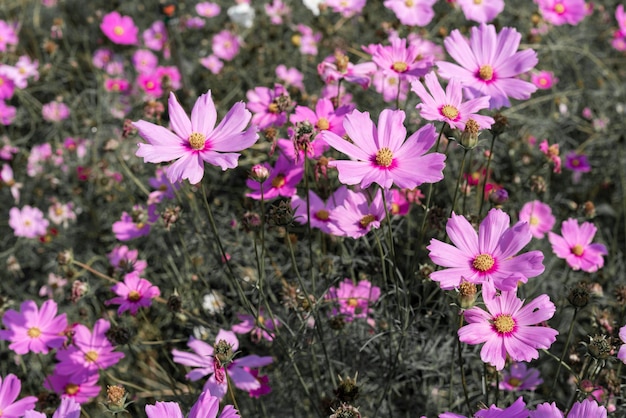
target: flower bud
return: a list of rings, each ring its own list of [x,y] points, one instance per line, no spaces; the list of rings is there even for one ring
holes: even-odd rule
[[[598,360],[604,360],[608,358],[613,350],[613,346],[612,345],[605,335],[595,335],[594,337],[590,337],[590,342],[587,346],[589,354],[594,358]]]
[[[480,128],[477,122],[473,119],[469,119],[466,124],[464,130],[461,135],[459,143],[466,149],[472,149],[476,146],[478,142],[478,138],[480,134]]]
[[[463,278],[459,286],[459,292],[458,297],[459,305],[464,309],[468,309],[474,306],[477,296],[477,288],[475,284],[467,281]]]
[[[257,164],[252,167],[250,172],[250,176],[253,180],[258,182],[261,183],[265,181],[269,176],[269,169],[265,166],[261,164]]]

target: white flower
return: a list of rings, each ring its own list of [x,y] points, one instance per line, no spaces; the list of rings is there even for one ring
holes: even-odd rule
[[[255,16],[255,12],[248,2],[243,2],[231,7],[227,10],[227,14],[233,22],[244,27],[248,29],[253,26],[253,21]]]
[[[305,7],[312,11],[315,16],[319,16],[320,12],[319,6],[324,3],[325,0],[302,0]]]
[[[211,292],[203,296],[202,306],[210,315],[221,314],[225,306],[223,298],[221,294],[215,291],[211,291]]]

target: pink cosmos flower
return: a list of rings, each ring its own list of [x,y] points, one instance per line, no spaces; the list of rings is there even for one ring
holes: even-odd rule
[[[44,119],[49,122],[59,122],[66,119],[70,116],[70,111],[69,107],[65,104],[61,102],[53,101],[42,106],[42,115]]]
[[[105,15],[100,25],[102,32],[114,43],[122,45],[132,45],[136,44],[138,40],[137,36],[138,30],[130,16],[122,16],[116,10]]]
[[[539,146],[540,151],[545,154],[548,159],[554,164],[553,173],[561,173],[562,162],[560,157],[560,153],[559,144],[555,144],[549,145],[547,140],[544,139]]]
[[[0,376],[0,410],[3,416],[8,418],[21,417],[29,410],[33,409],[37,401],[37,397],[31,396],[25,397],[17,401],[16,400],[21,390],[21,382],[19,378],[12,374],[8,374],[3,380]]]
[[[403,83],[399,76],[397,74],[389,72],[385,73],[384,71],[380,70],[373,74],[372,83],[376,91],[381,94],[385,102],[395,102],[396,100],[403,102],[406,100],[409,89],[408,83]]]
[[[620,31],[622,30],[616,30],[613,35],[613,39],[611,40],[611,44],[614,49],[621,52],[626,51],[626,32]]]
[[[543,383],[543,379],[540,378],[539,370],[534,368],[528,368],[524,362],[512,363],[508,370],[502,370],[502,379],[499,386],[501,390],[515,391],[526,390],[535,390],[539,385]]]
[[[335,191],[325,202],[312,190],[309,190],[309,199],[311,219],[310,223],[312,228],[317,228],[326,233],[331,233],[330,223],[336,221],[334,213],[335,208],[343,203],[348,190],[344,185]],[[294,194],[291,201],[292,208],[294,209],[294,217],[295,221],[301,224],[306,224],[308,219],[307,210],[307,203],[306,199]]]
[[[29,352],[47,354],[50,348],[60,348],[67,340],[63,333],[67,326],[67,319],[65,313],[57,316],[57,304],[52,300],[46,300],[39,309],[33,300],[25,300],[20,306],[20,313],[10,308],[1,319],[7,330],[0,330],[0,339],[11,341],[9,348],[17,354],[23,355]]]
[[[269,384],[269,379],[268,375],[264,375],[260,376],[260,371],[257,369],[252,369],[248,367],[244,367],[244,370],[250,373],[258,381],[261,386],[257,389],[250,390],[248,395],[252,398],[258,398],[264,395],[271,393],[272,390]]]
[[[548,22],[556,26],[559,26],[565,24],[576,25],[583,20],[587,13],[586,5],[584,0],[535,0],[544,19]]]
[[[380,296],[380,288],[372,285],[368,280],[361,280],[355,285],[351,279],[347,278],[340,283],[338,287],[331,287],[325,297],[326,300],[335,304],[332,311],[333,316],[341,315],[346,322],[351,322],[356,318],[368,319],[370,313],[369,309],[370,305],[376,303]]]
[[[48,208],[48,216],[51,222],[56,225],[60,225],[64,228],[67,228],[70,220],[75,222],[76,218],[76,214],[73,210],[73,202],[65,203],[66,204],[56,201]]]
[[[129,81],[124,78],[106,78],[104,86],[106,91],[115,93],[128,91],[130,87]]]
[[[212,54],[204,58],[201,58],[200,61],[201,65],[206,68],[214,74],[219,74],[225,64],[216,56]]]
[[[410,44],[407,47],[407,40],[400,38],[390,38],[391,45],[385,46],[378,44],[373,44],[363,49],[372,55],[372,59],[384,72],[394,74],[401,80],[415,81],[429,72],[433,64],[432,57],[419,57],[418,47]]]
[[[154,72],[152,73],[140,73],[136,79],[136,83],[144,92],[149,98],[156,99],[160,98],[163,94],[163,89],[160,77]]]
[[[104,69],[108,62],[112,59],[113,55],[113,51],[108,48],[103,47],[95,50],[92,57],[92,62],[95,68]]]
[[[27,163],[27,173],[30,177],[34,177],[38,175],[43,173],[44,169],[44,163],[50,160],[52,156],[52,148],[50,143],[44,143],[42,144],[33,146],[29,155]]]
[[[92,333],[85,325],[77,324],[72,327],[73,334],[72,345],[65,349],[57,351],[56,358],[59,362],[55,368],[55,373],[63,375],[86,375],[97,374],[99,370],[108,368],[118,363],[120,359],[124,357],[123,353],[114,351],[116,347],[111,344],[105,335],[110,329],[110,322],[104,319],[100,319],[95,324]]]
[[[11,208],[9,212],[9,226],[13,229],[15,237],[36,238],[46,234],[46,231],[49,224],[48,220],[44,219],[43,213],[40,209],[25,205],[21,210],[16,207]]]
[[[226,405],[221,413],[218,417],[220,398],[211,395],[210,391],[207,390],[202,392],[198,399],[191,409],[187,418],[237,418],[241,417],[238,412],[232,405]],[[148,418],[184,418],[184,417],[177,402],[156,402],[156,405],[146,405],[145,410]]]
[[[326,84],[330,84],[342,80],[358,84],[364,89],[368,88],[371,82],[371,77],[376,71],[378,66],[373,62],[365,62],[357,64],[351,63],[346,55],[340,51],[336,51],[334,55],[326,57],[317,67],[318,73]]]
[[[299,49],[300,53],[304,55],[309,55],[316,56],[318,53],[318,44],[322,38],[322,34],[319,32],[314,32],[312,28],[303,24],[298,24],[296,29],[300,32],[300,36],[297,42]]]
[[[1,100],[0,101],[0,121],[3,125],[7,126],[11,125],[14,121],[17,113],[17,108],[8,104]]]
[[[583,173],[591,172],[591,166],[586,155],[584,154],[580,154],[576,151],[572,151],[567,154],[565,158],[565,162],[564,167],[574,172],[573,173],[572,179],[575,184],[579,182]]]
[[[8,46],[15,46],[18,44],[19,40],[16,30],[12,25],[3,20],[0,20],[0,52],[5,52],[8,50]]]
[[[101,387],[98,386],[99,374],[97,373],[86,375],[62,375],[55,373],[46,377],[43,384],[44,388],[51,390],[60,395],[62,399],[69,398],[73,399],[76,403],[81,404],[88,402],[99,394]]]
[[[274,338],[273,330],[279,326],[280,326],[280,321],[272,319],[266,315],[263,308],[259,308],[258,317],[248,314],[237,314],[237,318],[242,322],[231,327],[231,330],[239,334],[250,334],[251,340],[256,343],[258,343],[263,339],[271,342]]]
[[[213,54],[219,58],[226,61],[230,61],[235,58],[239,51],[240,45],[240,41],[237,35],[234,34],[227,30],[223,30],[218,33],[213,37],[212,42],[212,46]]]
[[[457,0],[457,2],[461,8],[467,20],[474,21],[480,23],[485,23],[494,19],[503,11],[505,4],[503,0],[484,0],[480,1],[472,0]]]
[[[521,395],[516,401],[507,408],[503,409],[500,408],[495,405],[491,405],[488,409],[482,409],[476,412],[474,416],[476,418],[527,418],[528,412],[524,401]]]
[[[498,35],[494,26],[483,24],[478,27],[472,27],[470,41],[464,38],[457,28],[443,41],[447,51],[460,65],[440,61],[436,63],[439,69],[439,74],[444,78],[448,79],[457,78],[464,88],[465,95],[470,98],[485,96],[490,96],[490,108],[494,109],[506,106],[510,106],[509,97],[517,99],[528,99],[537,88],[531,83],[518,79],[517,76],[530,70],[538,63],[537,53],[532,49],[516,52],[521,40],[521,34],[513,28],[505,27]]]
[[[619,337],[622,342],[622,344],[617,355],[617,358],[626,364],[626,325],[622,327],[621,326],[619,333]]]
[[[449,290],[459,286],[462,279],[477,284],[482,284],[491,289],[496,288],[500,290],[515,290],[519,281],[526,283],[529,278],[537,276],[544,271],[542,251],[532,251],[515,256],[532,238],[528,223],[518,223],[510,228],[510,217],[501,210],[493,208],[480,224],[478,235],[465,217],[453,213],[446,226],[447,234],[454,246],[432,238],[427,248],[430,252],[429,256],[435,264],[448,268],[431,273],[430,278],[439,283],[442,289]]]
[[[555,77],[553,72],[544,70],[544,71],[535,72],[531,74],[531,82],[539,89],[545,90],[550,89],[558,82],[558,78]]]
[[[155,54],[148,50],[143,49],[139,49],[134,52],[131,60],[136,70],[141,74],[149,74],[153,73],[156,68],[158,64],[158,58]]]
[[[478,124],[481,129],[489,129],[494,122],[492,117],[477,114],[478,111],[489,107],[489,96],[483,96],[463,102],[462,93],[462,87],[455,78],[450,79],[445,92],[441,86],[434,72],[430,72],[424,78],[425,83],[431,93],[429,94],[419,80],[411,83],[411,90],[417,94],[420,98],[422,102],[415,107],[420,110],[420,114],[425,120],[446,122],[452,127],[463,131],[465,128],[465,123],[470,119],[474,119]]]
[[[271,23],[275,25],[281,25],[283,22],[283,17],[291,15],[291,8],[285,4],[282,0],[273,0],[271,4],[264,4],[266,14],[270,17]]]
[[[211,18],[216,16],[220,14],[221,9],[219,5],[215,3],[209,2],[202,2],[197,4],[196,4],[195,8],[196,12],[199,15],[206,18]]]
[[[436,131],[432,124],[426,125],[406,139],[406,129],[403,124],[405,117],[404,111],[384,109],[380,114],[378,128],[372,122],[368,112],[353,111],[345,117],[343,125],[352,143],[330,131],[323,131],[320,135],[329,145],[352,158],[352,160],[336,160],[329,163],[330,167],[337,167],[340,181],[344,184],[359,184],[365,189],[374,182],[387,190],[394,184],[401,188],[413,188],[425,182],[432,183],[442,180],[445,156],[439,153],[424,154],[436,141]]]
[[[211,375],[205,384],[203,389],[222,400],[227,390],[227,381],[217,382],[215,375],[214,347],[191,336],[187,345],[194,351],[192,353],[173,349],[173,362],[197,368],[191,370],[186,376],[190,381],[196,381],[207,375]],[[261,357],[256,355],[249,355],[242,357],[235,357],[232,362],[225,366],[228,376],[237,388],[248,392],[261,388],[261,383],[249,372],[250,368],[258,368],[273,363],[273,358],[268,356]],[[236,353],[239,347],[239,343],[234,331],[219,330],[215,340],[216,345],[222,341],[230,345],[232,352]]]
[[[331,7],[335,13],[340,13],[344,17],[348,18],[361,13],[362,10],[366,3],[366,0],[326,0],[325,2],[326,6]]]
[[[107,256],[111,265],[118,271],[122,272],[124,275],[134,271],[140,274],[147,268],[147,261],[138,259],[138,250],[131,250],[125,245],[114,247],[112,251]]]
[[[544,238],[545,234],[553,228],[556,220],[552,213],[550,206],[537,200],[533,201],[527,202],[522,208],[519,214],[519,221],[528,223],[532,236],[538,239]]]
[[[252,117],[252,124],[258,126],[259,129],[264,129],[273,126],[280,127],[287,121],[286,108],[290,106],[291,102],[287,90],[281,84],[275,84],[273,88],[260,86],[246,92],[246,96],[248,100],[247,107],[250,111],[254,113]]]
[[[123,212],[120,221],[117,221],[112,224],[112,230],[118,240],[125,241],[137,238],[143,236],[147,236],[150,232],[152,223],[156,222],[158,215],[156,211],[156,205],[152,204],[147,209],[141,205],[134,205],[131,213]]]
[[[624,10],[624,6],[623,4],[619,4],[616,8],[615,13],[615,18],[618,24],[620,32],[626,33],[626,14]]]
[[[166,45],[168,40],[167,35],[167,30],[165,24],[162,20],[157,20],[147,29],[142,34],[145,46],[153,50],[160,51]]]
[[[177,90],[182,87],[181,80],[181,76],[180,72],[176,66],[158,66],[155,70],[155,74],[160,80],[161,84],[168,87],[173,90]]]
[[[12,169],[9,164],[3,164],[0,173],[0,185],[4,186],[9,187],[11,195],[14,199],[15,203],[18,204],[20,199],[20,190],[23,186],[23,183],[15,181],[14,174]],[[21,223],[25,227],[23,220]]]
[[[246,194],[246,196],[257,200],[263,199],[268,200],[281,196],[291,198],[296,192],[296,187],[303,177],[304,171],[303,165],[299,164],[285,156],[281,154],[273,168],[268,164],[264,162],[264,166],[268,169],[270,173],[269,177],[261,183],[251,179],[247,180],[246,184],[253,191]]]
[[[314,128],[316,132],[330,131],[339,136],[343,136],[345,132],[343,125],[344,118],[350,109],[350,106],[341,106],[335,109],[331,100],[326,98],[321,98],[316,102],[315,111],[305,106],[297,106],[294,113],[290,116],[290,122],[294,125],[299,122],[309,122]]]
[[[346,236],[357,239],[367,234],[370,230],[379,228],[386,215],[382,197],[382,190],[378,189],[370,203],[368,196],[363,192],[354,192],[348,189],[342,203],[334,208],[331,220],[328,225],[331,234],[338,236]],[[391,201],[391,194],[385,190],[387,202]]]
[[[556,339],[557,331],[551,328],[535,325],[548,320],[554,315],[556,308],[547,295],[543,294],[536,298],[525,306],[523,301],[516,296],[516,290],[510,291],[502,291],[500,295],[488,287],[483,287],[483,298],[487,311],[477,307],[464,311],[464,317],[468,324],[460,328],[458,332],[459,339],[463,342],[474,345],[484,343],[480,356],[483,361],[492,365],[498,370],[502,370],[508,355],[513,361],[530,361],[539,357],[538,349],[548,349]]]
[[[586,399],[581,402],[575,402],[567,416],[567,418],[607,418],[607,409],[603,406],[599,405],[595,400]],[[554,402],[550,404],[546,402],[537,406],[536,411],[529,411],[529,418],[563,418],[564,416],[563,412],[559,410]]]
[[[196,101],[190,119],[179,104],[174,94],[170,93],[169,104],[170,123],[174,132],[162,127],[143,120],[133,122],[133,126],[138,129],[139,133],[148,143],[140,144],[136,155],[144,158],[144,162],[158,163],[177,160],[165,170],[171,183],[187,179],[193,184],[197,184],[202,180],[204,173],[204,161],[220,167],[224,170],[236,167],[240,154],[232,152],[244,150],[256,142],[258,135],[255,129],[244,130],[252,116],[242,102],[236,103],[216,128],[217,112],[209,91]]]
[[[277,66],[275,71],[276,75],[287,87],[292,86],[297,88],[304,92],[303,75],[300,71],[293,67],[287,68],[283,63]]]
[[[389,9],[392,10],[403,25],[424,27],[430,23],[435,14],[432,6],[436,3],[436,0],[384,0],[384,6]]]
[[[62,398],[59,406],[52,416],[52,418],[80,418],[81,409],[80,404],[76,402],[73,398]],[[46,414],[32,410],[30,411],[26,411],[24,418],[47,418]]]
[[[557,257],[565,259],[569,266],[574,270],[582,270],[586,272],[592,273],[603,267],[604,263],[603,256],[608,254],[606,246],[598,243],[591,243],[598,229],[592,223],[583,222],[580,226],[576,219],[570,218],[562,223],[561,231],[562,237],[549,231],[548,238],[552,246],[553,251]]]
[[[118,315],[120,315],[125,311],[129,310],[131,315],[136,315],[140,307],[148,307],[152,305],[152,300],[160,295],[160,289],[156,286],[152,285],[148,280],[139,277],[139,273],[135,271],[124,275],[124,282],[119,282],[110,289],[119,296],[105,302],[106,305],[119,304]]]

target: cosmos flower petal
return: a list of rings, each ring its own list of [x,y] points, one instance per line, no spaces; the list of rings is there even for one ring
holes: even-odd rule
[[[169,108],[170,124],[173,130],[180,138],[185,139],[189,138],[189,137],[193,131],[191,122],[189,118],[177,99],[173,92],[170,92],[168,103]]]
[[[196,101],[191,113],[191,128],[193,132],[201,133],[207,137],[209,137],[213,130],[217,119],[217,112],[209,90],[207,93],[201,95]]]

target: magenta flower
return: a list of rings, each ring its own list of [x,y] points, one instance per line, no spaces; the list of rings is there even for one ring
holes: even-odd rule
[[[266,200],[273,199],[279,196],[291,198],[295,194],[297,185],[303,177],[304,171],[303,165],[296,163],[285,156],[281,155],[276,162],[273,168],[266,163],[263,166],[269,170],[270,174],[266,180],[261,183],[249,178],[246,183],[252,191],[246,194],[246,196],[257,200]]]
[[[607,409],[603,406],[599,405],[595,400],[586,399],[581,402],[577,402],[576,401],[567,415],[567,418],[607,418]],[[563,412],[559,410],[555,403],[550,404],[546,402],[537,406],[536,411],[529,411],[529,418],[563,418],[564,416]]]
[[[156,205],[152,204],[147,209],[141,205],[134,205],[131,213],[123,212],[120,221],[117,221],[112,224],[112,230],[118,240],[125,241],[140,237],[149,235],[152,223],[153,223],[158,219],[158,215],[156,212]]]
[[[299,46],[299,51],[304,55],[309,55],[316,56],[318,53],[318,44],[322,38],[322,34],[318,32],[314,32],[312,28],[303,24],[298,24],[297,28],[300,33]]]
[[[22,417],[25,413],[25,412],[34,408],[37,401],[37,397],[31,396],[25,397],[16,402],[16,400],[21,390],[21,382],[18,377],[12,374],[8,374],[3,380],[0,376],[0,411],[3,417],[12,418]]]
[[[427,120],[447,122],[452,127],[463,131],[465,128],[465,123],[470,119],[474,119],[478,124],[481,129],[489,129],[494,122],[492,117],[477,114],[478,111],[489,107],[489,96],[483,96],[463,102],[462,93],[462,88],[456,79],[450,79],[445,92],[441,86],[434,72],[430,72],[424,78],[425,83],[430,92],[429,94],[419,80],[411,83],[411,90],[417,94],[422,102],[415,107],[419,110],[422,117]]]
[[[384,71],[380,70],[373,75],[372,83],[376,91],[381,94],[385,102],[394,102],[398,100],[403,103],[406,100],[409,89],[408,83],[403,83],[397,74],[389,72],[385,73]]]
[[[304,75],[300,71],[292,67],[288,68],[283,64],[279,64],[276,68],[275,72],[277,77],[287,86],[292,86],[297,88],[302,91],[304,91],[304,87],[303,80]]]
[[[404,111],[384,109],[380,114],[378,128],[372,122],[368,112],[353,111],[345,117],[344,127],[352,143],[329,131],[324,131],[320,135],[329,145],[352,158],[352,160],[335,160],[328,164],[338,168],[340,181],[344,184],[359,184],[363,188],[368,188],[373,182],[388,190],[394,184],[401,188],[414,188],[423,183],[432,183],[440,181],[443,177],[445,155],[438,153],[424,154],[435,142],[437,136],[433,124],[426,125],[406,139],[406,129],[403,124],[405,117]]]
[[[389,9],[392,10],[403,25],[414,26],[425,26],[430,23],[435,14],[433,7],[437,0],[384,0],[384,6]]]
[[[460,65],[438,60],[437,64],[441,77],[448,79],[457,78],[464,88],[465,93],[470,99],[482,96],[490,96],[490,108],[494,109],[506,106],[510,106],[509,97],[517,99],[528,99],[536,89],[533,84],[515,77],[530,70],[539,62],[536,53],[533,49],[516,52],[521,40],[521,34],[513,28],[505,27],[498,35],[494,26],[483,24],[478,27],[472,27],[470,41],[464,38],[457,28],[443,41],[447,51]]]
[[[63,375],[70,375],[85,374],[90,375],[96,373],[101,369],[105,369],[118,363],[120,359],[124,357],[123,353],[114,351],[116,347],[111,344],[107,338],[106,334],[110,328],[110,322],[104,319],[100,319],[94,324],[93,333],[85,326],[81,324],[77,324],[71,329],[74,333],[73,340],[73,344],[66,349],[57,351],[56,357],[59,362],[56,366],[55,373]]]
[[[362,10],[366,3],[366,0],[326,0],[325,3],[327,6],[332,8],[334,12],[343,14],[341,16],[348,18],[353,16],[356,14],[360,14]]]
[[[135,25],[132,18],[129,16],[121,16],[116,10],[105,15],[100,25],[102,31],[113,43],[124,45],[133,45],[137,43],[138,39],[137,40],[138,29]]]
[[[40,209],[25,205],[21,210],[16,207],[11,208],[9,212],[9,226],[13,229],[15,237],[36,238],[46,234],[49,223],[44,217],[43,213]]]
[[[348,82],[359,84],[363,89],[367,89],[371,82],[371,77],[376,71],[378,66],[373,62],[366,62],[355,64],[349,62],[348,57],[340,51],[336,51],[335,54],[324,59],[317,67],[318,73],[325,83],[330,84],[340,80],[344,80]]]
[[[264,129],[272,126],[279,127],[283,125],[287,120],[286,109],[291,104],[288,93],[284,87],[279,84],[275,84],[273,88],[269,88],[260,86],[248,91],[246,94],[248,100],[247,107],[250,111],[254,113],[252,117],[252,124],[257,125],[259,129]]]
[[[240,45],[240,41],[237,35],[234,34],[227,30],[223,30],[213,36],[212,42],[212,46],[213,54],[219,58],[226,61],[230,61],[235,58],[239,51]]]
[[[0,339],[11,341],[9,348],[17,354],[23,355],[30,352],[47,354],[51,348],[59,348],[67,341],[64,332],[67,326],[67,319],[65,313],[57,316],[57,304],[52,300],[45,301],[39,309],[33,300],[26,300],[20,306],[20,313],[10,308],[3,316],[2,321],[7,330],[0,330]]]
[[[240,417],[237,410],[231,405],[226,405],[221,413],[218,417],[220,398],[213,396],[208,390],[202,392],[198,399],[191,409],[187,418],[235,418]],[[156,405],[146,405],[145,410],[148,418],[184,418],[184,417],[177,402],[156,402]]]
[[[11,76],[8,66],[0,66],[0,100],[6,100],[11,99],[14,94],[15,88],[15,84]]]
[[[335,208],[343,203],[348,191],[345,185],[338,189],[324,202],[313,190],[309,190],[309,199],[311,219],[310,223],[312,228],[317,228],[326,233],[331,233],[330,223],[337,221],[334,212]],[[294,194],[291,201],[291,205],[295,212],[294,217],[295,221],[301,224],[306,224],[308,219],[307,210],[307,203],[306,198],[302,198]]]
[[[556,26],[559,26],[565,24],[576,25],[583,20],[587,13],[586,5],[584,0],[535,0],[544,19],[548,22]]]
[[[556,308],[547,295],[543,294],[536,298],[525,306],[523,301],[516,297],[516,290],[510,291],[502,291],[500,295],[488,287],[483,287],[483,297],[487,312],[477,306],[463,312],[468,324],[460,328],[458,332],[459,339],[463,342],[474,345],[484,343],[480,355],[483,361],[490,364],[500,371],[504,367],[507,355],[514,361],[530,361],[539,357],[538,349],[548,349],[556,339],[557,331],[551,328],[535,325],[548,320],[554,315]]]
[[[70,116],[70,110],[68,106],[61,102],[53,101],[48,103],[47,103],[42,106],[42,115],[43,119],[49,122],[58,122],[62,121],[66,119]]]
[[[158,58],[155,54],[148,50],[142,49],[137,49],[133,54],[131,60],[136,70],[141,74],[149,74],[153,73],[156,68],[158,64]]]
[[[14,121],[17,113],[17,108],[6,103],[0,99],[0,124],[7,126],[11,125]]]
[[[433,65],[432,56],[420,57],[419,48],[414,45],[407,45],[407,40],[400,38],[391,38],[391,45],[385,46],[378,44],[373,44],[363,49],[372,55],[372,59],[384,72],[394,74],[401,80],[415,81],[429,72]]]
[[[52,418],[80,418],[81,408],[80,404],[78,403],[72,398],[64,397],[66,398],[62,398],[59,406],[52,416]],[[30,411],[26,411],[24,418],[47,418],[46,414],[32,410]]]
[[[457,1],[463,12],[467,20],[474,21],[480,23],[485,23],[491,21],[503,11],[505,4],[503,0],[484,0],[480,1],[474,0],[457,0]]]
[[[201,65],[210,71],[214,74],[219,74],[225,64],[216,56],[212,54],[204,58],[201,58],[200,61]]]
[[[538,239],[544,238],[545,234],[553,228],[556,220],[552,213],[550,206],[537,200],[533,201],[527,202],[522,208],[519,214],[519,221],[528,223],[532,236]]]
[[[372,285],[368,280],[361,280],[355,285],[351,279],[347,278],[340,283],[338,287],[331,287],[325,297],[326,300],[334,304],[332,312],[333,316],[341,315],[346,322],[351,322],[356,318],[362,318],[367,319],[370,313],[369,310],[370,305],[375,303],[380,298],[380,288]]]
[[[317,133],[325,131],[330,131],[339,136],[343,136],[345,132],[343,125],[344,118],[350,109],[350,106],[340,106],[335,110],[331,100],[326,98],[321,98],[316,102],[315,111],[305,106],[297,106],[294,113],[290,116],[290,122],[294,125],[299,122],[309,122],[314,128]]]
[[[539,370],[534,368],[528,368],[525,363],[521,362],[511,364],[510,368],[502,371],[502,380],[499,386],[501,390],[515,391],[524,390],[535,390],[537,386],[543,383],[543,379],[540,378]]]
[[[553,251],[557,257],[565,259],[569,266],[574,270],[582,270],[590,273],[594,272],[603,267],[604,263],[603,256],[608,254],[606,246],[598,243],[591,243],[598,229],[592,223],[583,222],[580,226],[576,219],[570,218],[562,223],[561,231],[562,237],[549,231],[548,238],[552,246]]]
[[[529,278],[537,276],[544,271],[542,251],[532,251],[515,256],[532,238],[528,223],[519,223],[510,228],[510,217],[499,209],[491,209],[480,225],[478,235],[464,216],[453,214],[446,226],[447,234],[454,246],[432,238],[428,248],[432,262],[441,266],[450,268],[436,271],[430,274],[431,279],[438,282],[443,290],[450,290],[459,286],[462,279],[477,284],[483,284],[487,287],[502,290],[515,290],[519,281],[526,283]]]
[[[98,384],[99,374],[95,373],[87,375],[62,375],[55,373],[46,377],[43,384],[44,388],[51,390],[60,395],[62,399],[69,398],[73,399],[76,403],[81,404],[88,402],[99,394],[101,388]]]
[[[252,116],[242,102],[236,103],[216,128],[217,112],[209,91],[198,99],[193,108],[190,119],[179,104],[174,94],[170,93],[169,104],[170,123],[174,132],[160,126],[142,120],[132,123],[143,138],[147,140],[148,144],[140,144],[136,155],[144,158],[144,162],[158,163],[177,160],[167,168],[167,175],[171,183],[187,179],[193,184],[197,184],[202,180],[204,173],[204,161],[220,167],[224,170],[236,167],[240,154],[232,152],[244,150],[256,142],[258,135],[255,129],[245,129]]]
[[[278,320],[272,319],[266,316],[263,308],[259,308],[258,318],[253,315],[247,314],[237,314],[238,319],[243,322],[231,326],[231,330],[239,334],[250,334],[252,342],[259,343],[263,339],[271,342],[274,338],[273,330],[281,325]]]
[[[16,30],[13,25],[9,24],[5,20],[0,20],[0,52],[6,52],[9,45],[14,46],[18,45],[19,39]]]
[[[617,355],[617,358],[626,364],[626,325],[622,327],[621,326],[619,333],[619,337],[622,343],[622,344]]]
[[[586,173],[591,171],[591,166],[586,155],[584,154],[580,154],[575,151],[571,151],[565,156],[565,160],[564,167],[572,171],[573,171],[572,179],[573,183],[578,183],[582,177],[582,173]]]
[[[118,315],[120,315],[125,311],[129,310],[133,317],[141,307],[148,307],[152,304],[152,300],[160,295],[160,291],[158,287],[153,285],[147,280],[139,277],[139,273],[135,271],[125,275],[123,282],[119,282],[110,289],[119,296],[105,302],[106,305],[119,304]]]
[[[527,418],[528,414],[525,403],[521,395],[516,401],[507,408],[503,409],[500,408],[495,405],[491,405],[488,409],[482,409],[476,412],[473,418]]]
[[[142,35],[145,46],[153,50],[160,51],[166,45],[168,41],[167,34],[167,30],[165,24],[162,20],[157,20],[149,28],[144,31]]]
[[[191,370],[186,376],[190,381],[196,381],[207,375],[211,375],[203,387],[221,400],[227,391],[227,384],[225,380],[218,382],[215,375],[214,347],[191,336],[187,345],[195,352],[191,353],[173,349],[172,353],[174,362],[196,368]],[[237,388],[248,392],[261,388],[261,383],[248,370],[252,368],[258,368],[273,363],[273,358],[268,356],[262,357],[255,355],[249,355],[244,357],[236,358],[226,367],[228,376]],[[239,347],[239,342],[234,332],[230,331],[220,330],[216,336],[215,345],[222,341],[230,345],[232,352],[236,353]]]
[[[531,82],[539,89],[545,90],[550,89],[558,82],[558,78],[555,77],[553,72],[542,70],[544,71],[535,72],[531,74]]]
[[[336,206],[332,213],[328,227],[331,234],[338,236],[347,236],[356,239],[365,235],[372,229],[378,229],[386,214],[383,202],[381,189],[378,189],[370,203],[367,196],[364,192],[354,192],[350,190],[346,190],[346,194],[341,205]],[[387,201],[391,201],[391,193],[385,190]]]
[[[199,15],[206,18],[211,18],[216,16],[220,14],[221,10],[220,6],[218,4],[210,2],[202,2],[197,4],[196,4],[195,8],[196,12]]]

